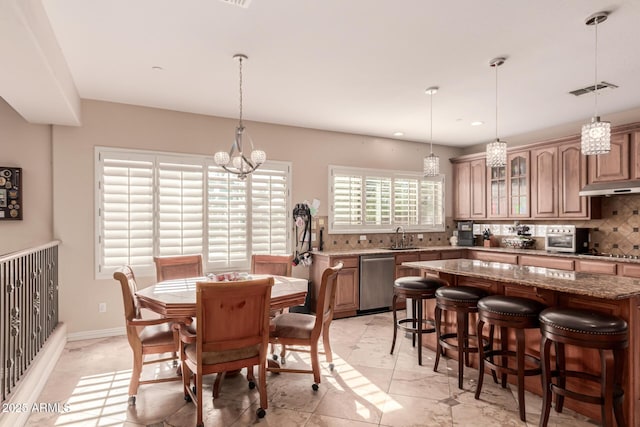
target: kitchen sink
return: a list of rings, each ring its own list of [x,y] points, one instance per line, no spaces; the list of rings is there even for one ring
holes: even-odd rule
[[[420,249],[417,247],[388,247],[383,249],[392,250],[411,250]]]

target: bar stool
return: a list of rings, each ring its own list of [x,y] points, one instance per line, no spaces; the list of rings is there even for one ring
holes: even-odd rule
[[[601,405],[602,426],[614,426],[612,415],[614,415],[618,426],[625,426],[623,404],[624,392],[622,385],[625,360],[625,350],[628,346],[628,326],[626,321],[616,316],[591,311],[568,308],[550,308],[541,312],[539,316],[542,337],[541,346],[543,397],[543,410],[539,426],[546,427],[549,420],[552,392],[556,394],[556,412],[561,413],[565,396],[584,402]],[[600,375],[582,372],[565,370],[564,344],[599,350],[602,369]],[[575,377],[600,383],[600,396],[595,396],[573,391],[566,388],[566,377]],[[555,343],[556,355],[556,369],[551,371],[550,345]],[[557,384],[552,383],[552,377],[558,377]]]
[[[423,300],[431,299],[435,298],[435,291],[442,286],[446,286],[448,283],[436,277],[426,277],[410,276],[396,279],[394,283],[394,294],[392,302],[394,329],[393,339],[390,354],[394,351],[398,328],[412,333],[412,344],[415,348],[416,342],[416,335],[418,343],[418,363],[422,366],[422,335],[426,333],[432,333],[436,331],[434,319],[423,319]],[[412,303],[412,315],[402,319],[397,319],[397,313],[396,302],[399,297],[410,298]],[[432,327],[424,329],[425,324]],[[411,326],[404,325],[411,322]]]
[[[525,353],[525,329],[539,328],[538,315],[545,307],[542,303],[525,298],[499,295],[494,295],[483,298],[478,301],[478,313],[477,336],[482,337],[483,328],[485,323],[500,327],[500,334],[501,338],[500,349],[493,350],[493,342],[489,342],[489,348],[486,352],[483,346],[479,346],[479,374],[477,387],[474,399],[479,399],[482,387],[485,365],[501,375],[502,388],[506,387],[507,375],[517,375],[519,413],[521,421],[526,421],[524,393],[524,377],[541,374],[540,359],[532,355]],[[508,349],[508,328],[515,330],[516,342],[516,352]],[[508,360],[511,356],[516,358],[516,369],[508,367]],[[501,356],[502,365],[493,362],[494,356]],[[525,368],[525,359],[534,364],[533,368]]]
[[[479,352],[478,347],[470,345],[469,338],[477,339],[477,336],[469,334],[469,314],[478,312],[477,302],[487,294],[479,288],[461,286],[453,287],[439,287],[435,292],[436,303],[435,314],[435,325],[437,337],[437,345],[434,371],[437,371],[441,353],[443,353],[443,348],[456,351],[458,355],[458,387],[462,390],[464,365],[470,366],[469,354]],[[442,311],[456,312],[456,333],[442,333]],[[493,340],[493,329],[492,327],[489,340]],[[479,346],[482,340],[477,340]],[[482,344],[488,346],[488,342]]]

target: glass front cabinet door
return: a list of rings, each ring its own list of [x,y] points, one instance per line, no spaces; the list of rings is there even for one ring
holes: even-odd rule
[[[488,218],[526,218],[530,216],[530,190],[529,186],[530,168],[530,163],[529,152],[512,153],[507,156],[507,167],[493,167],[488,169],[488,193],[489,195]]]
[[[507,160],[508,168],[509,214],[509,218],[530,217],[530,208],[529,204],[530,198],[529,178],[530,174],[529,169],[529,152],[514,153],[509,154]]]

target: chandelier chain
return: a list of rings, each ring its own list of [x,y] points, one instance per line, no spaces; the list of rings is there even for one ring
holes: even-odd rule
[[[495,64],[497,65],[494,65],[495,71],[495,122],[495,135],[497,141],[498,139],[498,68],[499,64]]]
[[[430,153],[433,154],[433,94],[431,94],[430,97]]]

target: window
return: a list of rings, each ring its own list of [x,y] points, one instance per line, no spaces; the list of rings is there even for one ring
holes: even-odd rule
[[[419,173],[329,166],[329,197],[330,201],[329,218],[329,233],[345,233],[374,232],[387,233],[401,225],[407,231],[444,231],[444,176],[432,177],[424,177]]]
[[[109,277],[115,269],[125,264],[131,265],[139,275],[154,274],[153,256],[159,256],[202,253],[206,272],[249,268],[251,253],[290,254],[290,190],[291,170],[289,162],[268,161],[243,182],[216,165],[212,158],[192,155],[174,155],[142,151],[96,148],[96,277]]]

